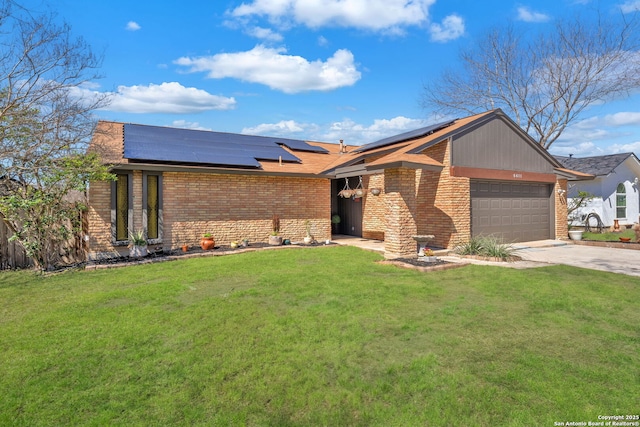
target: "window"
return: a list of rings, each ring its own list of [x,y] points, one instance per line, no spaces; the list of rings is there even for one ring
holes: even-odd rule
[[[130,174],[125,173],[116,175],[116,180],[112,185],[112,221],[113,235],[116,242],[121,242],[128,241],[130,220],[132,215],[131,208],[131,178]]]
[[[145,199],[143,217],[145,221],[144,227],[147,233],[148,240],[161,239],[162,235],[162,196],[161,192],[162,178],[161,174],[143,173],[143,199]]]
[[[626,192],[624,184],[620,183],[617,187],[616,194],[616,218],[626,218]]]

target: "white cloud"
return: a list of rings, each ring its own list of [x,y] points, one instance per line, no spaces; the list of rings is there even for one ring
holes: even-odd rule
[[[393,30],[403,27],[424,24],[428,19],[428,9],[436,0],[285,0],[254,0],[243,4],[230,11],[231,15],[237,18],[256,16],[265,16],[272,22],[280,24],[287,22],[305,25],[312,28],[331,26],[353,27],[371,30]]]
[[[273,42],[279,42],[283,40],[283,36],[280,34],[272,31],[271,29],[259,27],[252,27],[245,31],[251,36],[263,40]]]
[[[609,147],[609,151],[608,153],[612,154],[632,152],[636,153],[640,153],[640,140],[635,142],[626,144],[614,144]]]
[[[605,153],[602,149],[592,142],[585,142],[576,144],[562,146],[552,145],[551,153],[555,155],[567,156],[572,155],[576,157],[583,157],[596,156],[606,154],[612,154],[609,152]]]
[[[328,46],[329,42],[324,36],[319,36],[317,40],[319,46]]]
[[[274,124],[261,124],[254,127],[243,128],[241,132],[242,134],[263,135],[272,135],[283,136],[302,132],[309,128],[309,125],[298,123],[293,120],[284,120]]]
[[[622,13],[631,13],[636,12],[640,10],[640,0],[630,0],[620,5]]]
[[[374,120],[373,124],[367,125],[359,124],[348,118],[342,121],[332,123],[329,128],[317,137],[318,140],[332,142],[338,141],[342,138],[348,145],[361,145],[373,142],[384,138],[420,128],[428,124],[425,120],[419,119],[413,119],[401,116],[390,119],[378,119]]]
[[[175,120],[171,123],[171,127],[181,128],[195,130],[212,131],[213,129],[206,127],[202,126],[197,122],[191,122],[184,120]]]
[[[295,93],[303,91],[326,91],[352,85],[360,79],[361,73],[357,70],[352,52],[343,49],[336,51],[333,56],[324,61],[317,60],[311,62],[301,56],[285,55],[286,48],[270,48],[263,45],[259,45],[249,51],[233,53],[223,53],[211,56],[199,57],[194,58],[184,57],[177,59],[174,63],[188,68],[187,72],[206,72],[208,77],[217,79],[226,78],[234,78],[249,82],[263,84],[273,89],[282,91],[286,93]]]
[[[176,82],[157,84],[127,86],[119,86],[116,92],[108,93],[111,103],[102,110],[132,113],[169,113],[180,114],[195,113],[213,110],[226,110],[233,109],[236,103],[235,99],[226,97],[213,95],[203,90],[190,87],[185,87]],[[84,95],[90,95],[86,89]]]
[[[399,134],[428,125],[427,120],[407,118],[399,116],[391,119],[377,119],[371,124],[366,125],[357,123],[351,119],[347,118],[341,121],[323,125],[312,123],[302,123],[292,120],[284,120],[274,124],[265,123],[243,129],[241,133],[245,134],[262,135],[296,138],[303,138],[307,140],[337,143],[342,138],[348,145],[361,145],[379,140],[386,137]]]
[[[129,21],[126,26],[125,29],[129,31],[137,31],[141,29],[141,27],[137,22],[133,21]]]
[[[640,112],[621,112],[613,114],[607,115],[604,118],[604,122],[609,126],[626,126],[631,125],[635,126],[640,125]]]
[[[538,12],[536,12],[527,7],[520,7],[516,10],[518,11],[518,15],[517,19],[525,22],[538,23],[546,22],[550,20],[550,18],[548,15]]]
[[[454,14],[446,17],[442,22],[442,24],[432,23],[429,28],[431,35],[431,40],[438,42],[446,42],[457,39],[463,35],[465,31],[465,25],[464,20],[459,16]]]

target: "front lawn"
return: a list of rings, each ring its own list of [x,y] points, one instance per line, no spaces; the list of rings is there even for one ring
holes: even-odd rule
[[[584,232],[583,235],[583,240],[605,241],[612,242],[620,242],[620,237],[625,237],[630,238],[632,242],[636,242],[635,231],[631,229],[624,229],[620,232],[602,232],[604,233]]]
[[[272,250],[222,257],[211,257],[107,270],[65,273],[43,278],[28,272],[0,273],[0,425],[46,426],[61,425],[88,425],[415,426],[552,426],[556,422],[598,421],[598,415],[637,414],[640,371],[640,285],[638,278],[561,266],[522,270],[474,265],[446,271],[423,273],[375,263],[381,256],[345,246],[321,248]]]

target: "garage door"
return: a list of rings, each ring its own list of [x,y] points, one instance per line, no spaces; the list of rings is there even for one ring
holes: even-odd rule
[[[501,238],[505,242],[521,242],[547,239],[552,238],[552,217],[551,194],[552,188],[550,184],[538,183],[479,181],[471,180],[472,236],[487,235],[493,235]]]

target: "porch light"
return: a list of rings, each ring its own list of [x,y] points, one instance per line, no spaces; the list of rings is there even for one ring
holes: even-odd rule
[[[381,193],[381,189],[379,188],[371,188],[370,191],[371,194],[375,196],[377,196]]]

